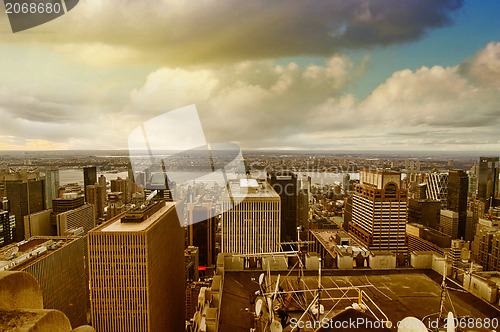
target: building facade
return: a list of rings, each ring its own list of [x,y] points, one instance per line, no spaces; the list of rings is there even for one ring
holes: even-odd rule
[[[359,239],[369,250],[376,251],[391,251],[397,254],[406,256],[407,252],[406,224],[407,220],[407,191],[401,189],[401,173],[390,171],[382,171],[360,170],[360,183],[354,186],[352,213],[352,221],[349,225],[349,232]]]
[[[84,185],[85,201],[87,201],[86,191],[85,190],[88,185],[93,185],[98,181],[97,178],[97,170],[95,166],[90,166],[92,167],[84,167],[83,169],[84,181]]]
[[[175,203],[161,201],[117,216],[88,233],[88,243],[91,297],[92,326],[99,332],[108,331],[184,331],[185,301],[184,261],[184,232],[179,223]]]
[[[448,191],[448,173],[430,172],[427,177],[426,180],[427,187],[426,196],[428,199],[440,201],[443,209],[447,208],[446,207],[446,202]]]
[[[197,204],[189,203],[186,206],[188,216],[187,237],[187,246],[194,246],[199,248],[199,266],[210,266],[215,264],[216,260],[216,254],[215,241],[218,219],[215,213],[215,207],[210,203]],[[193,220],[201,220],[198,222],[194,223]]]
[[[478,178],[478,192],[477,197],[484,201],[489,201],[495,194],[495,189],[497,188],[499,168],[499,157],[479,157]]]
[[[46,205],[45,192],[45,179],[33,178],[34,179],[29,179],[17,181],[6,181],[6,193],[10,203],[10,213],[15,216],[16,223],[15,232],[15,241],[18,242],[24,240],[25,236],[24,223],[24,216],[44,210]]]
[[[466,239],[467,220],[468,182],[468,176],[466,172],[462,170],[449,170],[448,183],[447,208],[449,210],[458,213],[457,239]],[[470,241],[473,239],[469,236]],[[469,227],[473,227],[473,225],[469,225]]]
[[[298,184],[297,175],[292,172],[268,172],[267,177],[267,181],[280,197],[281,199],[280,223],[281,231],[281,242],[288,242],[297,241],[298,211]]]
[[[48,237],[42,236],[32,238],[28,240],[6,246],[0,250],[0,270],[17,271],[24,271],[33,275],[38,282],[42,291],[44,308],[61,310],[70,320],[72,326],[86,325],[89,304],[88,295],[88,282],[86,281],[83,237]]]
[[[60,183],[59,174],[59,170],[49,170],[45,172],[46,199],[46,208],[48,209],[52,208],[52,200],[56,198],[58,198]]]
[[[245,197],[242,202],[233,207],[233,201],[227,196],[222,202],[224,212],[221,217],[222,233],[222,246],[221,251],[235,253],[244,254],[280,251],[280,214],[281,210],[280,197],[266,181],[258,181],[254,179],[244,180],[230,182],[231,195],[236,198],[241,197]]]

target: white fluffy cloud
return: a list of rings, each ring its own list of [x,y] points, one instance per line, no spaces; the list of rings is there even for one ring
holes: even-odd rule
[[[61,91],[54,91],[50,88],[0,88],[0,130],[5,146],[63,146],[72,149],[125,148],[129,132],[141,123],[165,112],[192,104],[197,106],[207,139],[212,142],[223,141],[238,143],[242,148],[274,148],[278,147],[314,149],[498,149],[500,145],[499,123],[500,115],[500,95],[496,71],[499,67],[499,43],[491,43],[466,62],[450,67],[437,66],[395,72],[363,99],[359,99],[345,90],[365,68],[367,59],[355,62],[343,55],[332,56],[321,65],[300,66],[292,62],[280,65],[272,61],[246,61],[228,65],[183,69],[176,67],[164,67],[151,73],[138,88],[131,90],[123,107],[111,99],[105,84],[88,89],[77,98],[65,98]]]
[[[311,65],[302,69],[293,62],[286,66],[278,66],[270,62],[247,62],[217,70],[206,70],[192,71],[164,68],[150,75],[142,88],[133,92],[124,112],[129,116],[143,110],[133,123],[148,119],[158,114],[192,103],[197,105],[209,141],[234,141],[246,148],[267,148],[281,146],[304,148],[419,149],[428,147],[465,149],[496,148],[500,143],[500,135],[497,130],[500,117],[500,94],[493,81],[481,68],[497,68],[498,59],[491,55],[499,45],[492,43],[478,53],[465,72],[463,64],[451,67],[423,67],[415,71],[403,70],[396,72],[362,101],[344,91],[360,64],[355,65],[348,58],[340,56],[332,57],[323,66]]]

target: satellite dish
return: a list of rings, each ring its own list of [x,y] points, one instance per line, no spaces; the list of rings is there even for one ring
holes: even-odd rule
[[[256,302],[255,307],[255,313],[257,317],[260,317],[260,315],[262,311],[262,299],[258,299]]]
[[[448,313],[447,322],[447,332],[455,332],[455,328],[456,329],[454,316],[452,312],[450,312]]]
[[[270,331],[273,332],[282,332],[283,329],[281,323],[279,321],[275,320],[274,319],[271,323],[270,327]]]
[[[361,308],[359,304],[357,303],[353,303],[352,305],[353,309],[358,310],[356,311],[361,311]]]
[[[318,313],[318,308],[315,304],[311,310],[311,311],[313,315],[317,315]],[[324,306],[320,304],[319,308],[319,312],[320,314],[324,314]]]
[[[414,317],[406,317],[398,323],[398,332],[426,332],[428,331],[426,327],[423,323],[423,322],[418,319]]]
[[[259,277],[259,285],[261,285],[261,287],[264,280],[265,275],[263,272]]]

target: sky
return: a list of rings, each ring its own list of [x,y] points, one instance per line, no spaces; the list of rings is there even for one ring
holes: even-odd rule
[[[252,0],[203,0],[194,2],[173,0],[81,0],[75,8],[55,20],[28,30],[12,33],[4,7],[0,4],[0,150],[58,150],[127,149],[129,135],[142,124],[167,112],[192,104],[196,105],[206,141],[235,143],[244,149],[317,150],[496,151],[500,148],[500,2],[496,0],[473,1],[447,0]],[[173,139],[180,146],[187,138],[179,135]],[[169,124],[177,131],[182,131],[182,123]]]

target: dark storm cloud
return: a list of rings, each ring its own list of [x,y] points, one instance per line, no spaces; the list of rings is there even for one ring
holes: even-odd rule
[[[56,29],[65,33],[37,35],[36,42],[41,42],[45,37],[47,42],[66,45],[72,56],[82,54],[85,58],[94,57],[94,62],[104,61],[113,64],[113,58],[99,57],[105,47],[115,48],[115,60],[121,62],[150,62],[179,64],[238,61],[245,59],[255,59],[309,55],[330,55],[344,48],[363,48],[411,41],[417,39],[430,29],[441,27],[452,22],[452,14],[462,6],[463,0],[312,0],[256,0],[252,1],[234,0],[221,1],[209,0],[195,3],[174,1],[135,1],[109,0],[104,2],[89,1],[81,3],[69,16],[55,22],[61,29],[52,25],[44,29]],[[17,39],[23,41],[33,41],[28,34]],[[79,53],[74,53],[78,47],[82,48]]]

